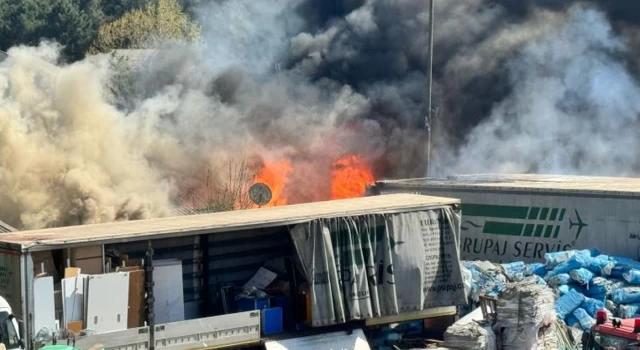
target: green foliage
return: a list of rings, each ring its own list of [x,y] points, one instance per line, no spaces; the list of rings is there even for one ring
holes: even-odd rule
[[[99,29],[97,38],[91,49],[91,53],[106,52],[115,49],[131,49],[154,48],[164,41],[169,40],[180,40],[197,41],[200,37],[200,27],[192,22],[175,0],[157,0],[151,2],[143,9],[134,9],[126,13],[117,20],[105,24]]]
[[[116,52],[111,53],[110,67],[110,71],[115,73],[113,74],[108,85],[114,105],[119,109],[125,111],[131,111],[135,106],[135,98],[137,94],[136,84],[133,71],[129,60],[126,56],[117,54]]]
[[[46,39],[55,41],[64,46],[63,55],[64,59],[72,61],[83,58],[85,54],[97,37],[98,30],[103,23],[117,19],[123,14],[132,9],[142,8],[151,0],[0,0],[0,50],[6,50],[13,46],[22,44],[27,45],[35,45]]]

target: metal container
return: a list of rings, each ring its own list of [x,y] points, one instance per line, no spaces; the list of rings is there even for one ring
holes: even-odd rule
[[[632,178],[544,175],[468,175],[451,177],[444,179],[414,179],[387,181],[380,181],[369,188],[369,194],[413,193],[458,198],[462,201],[461,258],[467,260],[482,259],[496,262],[523,261],[541,261],[545,253],[573,249],[584,249],[597,248],[602,253],[625,256],[636,259],[640,259],[640,179]]]

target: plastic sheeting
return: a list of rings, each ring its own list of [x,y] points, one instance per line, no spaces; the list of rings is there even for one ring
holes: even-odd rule
[[[616,262],[612,260],[608,255],[600,255],[598,256],[590,257],[586,258],[586,268],[593,273],[598,275],[609,276],[616,265]]]
[[[591,280],[588,288],[582,293],[587,296],[596,299],[602,300],[604,301],[609,294],[610,296],[611,290],[611,282],[606,279],[602,277],[596,277]]]
[[[580,258],[586,258],[592,255],[590,250],[570,250],[572,251],[550,252],[545,254],[544,256],[547,269],[554,269],[558,265],[568,261],[572,258],[576,256]]]
[[[618,313],[619,317],[624,318],[632,318],[637,314],[640,309],[640,304],[629,304],[625,305],[620,305],[618,308]]]
[[[592,272],[585,268],[580,268],[570,271],[571,280],[572,279],[581,285],[585,285],[589,283],[594,276]]]
[[[577,308],[573,313],[573,316],[577,319],[580,325],[580,326],[584,332],[589,332],[592,327],[595,323],[595,319],[588,315],[587,311],[581,308]]]
[[[545,264],[541,263],[531,263],[527,265],[526,265],[524,273],[526,277],[536,275],[541,277],[545,277],[547,270],[546,272]]]
[[[597,311],[605,308],[605,305],[603,301],[587,297],[585,297],[585,299],[581,305],[580,307],[584,309],[588,314],[589,316],[594,317],[595,317]]]
[[[640,285],[640,270],[634,269],[633,268],[628,271],[622,274],[625,281],[632,285]]]
[[[615,303],[620,304],[629,304],[640,303],[640,287],[627,287],[623,288],[618,288],[613,290],[612,294],[612,298]]]
[[[311,283],[312,326],[322,326],[375,317],[396,315],[436,307],[466,304],[466,300],[459,259],[460,217],[451,207],[446,206],[419,211],[394,214],[373,214],[361,216],[317,219],[294,226],[290,233],[307,279]]]
[[[520,261],[519,262],[507,263],[501,265],[505,275],[511,281],[520,281],[524,279],[525,275],[526,266],[524,262]]]
[[[546,277],[549,278],[556,275],[561,274],[568,273],[572,270],[578,269],[582,268],[587,265],[586,259],[583,255],[577,254],[573,256],[568,260],[557,265],[551,270],[547,273]]]
[[[571,280],[571,276],[567,273],[561,273],[547,278],[547,283],[548,281],[549,286],[553,287],[555,286],[564,285],[568,284]]]
[[[555,308],[557,314],[561,319],[565,319],[569,315],[573,313],[573,311],[580,307],[586,298],[581,294],[574,290],[570,290],[570,291],[558,299],[556,303]]]
[[[500,269],[495,265],[489,262],[483,261],[464,261],[463,266],[470,270],[472,274],[472,285],[471,294],[472,300],[477,302],[480,295],[496,296],[505,288],[506,278],[501,273]]]
[[[461,271],[463,283],[464,284],[465,294],[466,298],[470,298],[471,294],[471,290],[472,286],[473,278],[472,272],[467,268],[465,266],[461,266]]]

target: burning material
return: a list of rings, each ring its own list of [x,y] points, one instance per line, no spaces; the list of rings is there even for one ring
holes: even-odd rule
[[[306,169],[287,159],[271,162],[264,162],[254,180],[255,184],[261,183],[267,186],[272,192],[272,198],[265,206],[270,207],[305,202],[310,198],[314,200],[344,199],[364,196],[367,185],[374,183],[375,179],[370,168],[362,158],[353,154],[342,157],[332,163],[328,162],[325,166],[331,171],[314,173],[303,176],[293,177],[292,172],[303,173]],[[311,177],[314,181],[308,181]]]
[[[264,205],[268,207],[282,205],[287,205],[287,198],[283,194],[285,187],[287,184],[289,175],[292,169],[291,162],[285,159],[275,162],[268,162],[264,164],[261,170],[256,177],[255,182],[259,183],[263,183],[268,186],[271,191],[272,195],[270,202]]]
[[[331,199],[343,199],[363,196],[366,190],[366,186],[374,183],[375,179],[370,169],[361,158],[355,155],[349,155],[340,159],[333,164],[331,184]]]

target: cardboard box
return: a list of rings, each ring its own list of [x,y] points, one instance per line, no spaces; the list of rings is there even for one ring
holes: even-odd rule
[[[90,246],[66,249],[64,253],[64,258],[65,264],[69,261],[71,266],[80,268],[83,274],[100,274],[104,273],[104,262],[102,252],[102,245],[97,245],[95,246]]]

